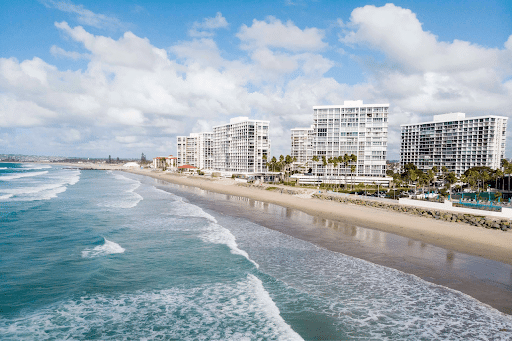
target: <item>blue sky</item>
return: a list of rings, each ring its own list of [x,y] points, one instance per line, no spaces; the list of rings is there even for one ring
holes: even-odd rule
[[[114,2],[41,0],[37,1],[3,1],[0,18],[0,152],[30,154],[102,157],[137,157],[143,152],[151,157],[176,153],[176,135],[205,130],[239,115],[271,120],[272,154],[289,154],[289,128],[311,125],[313,105],[341,103],[345,100],[362,99],[367,103],[391,103],[388,159],[399,159],[399,124],[431,119],[432,114],[462,111],[468,115],[495,114],[510,116],[512,104],[512,7],[510,1],[398,1],[388,4],[384,1],[260,1],[256,2],[222,1],[195,2],[189,1],[118,1]],[[512,155],[508,139],[507,158]]]

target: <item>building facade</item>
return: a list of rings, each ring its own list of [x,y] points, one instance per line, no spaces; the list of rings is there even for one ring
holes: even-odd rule
[[[200,169],[205,169],[209,170],[213,168],[213,133],[209,132],[204,132],[200,133],[192,133],[188,136],[177,136],[177,154],[178,166],[191,165]]]
[[[177,158],[172,156],[172,155],[167,156],[169,157],[157,157],[153,158],[153,168],[158,169],[164,169],[172,171],[176,170],[178,166],[177,162]]]
[[[343,105],[314,106],[313,129],[310,136],[311,150],[309,155],[306,147],[306,157],[313,176],[322,177],[330,177],[337,181],[342,177],[350,176],[357,179],[351,180],[362,182],[362,177],[367,178],[385,177],[386,165],[389,104],[363,104],[362,100],[357,101],[344,101]],[[346,155],[355,155],[357,160],[345,163],[329,163],[325,166],[322,160]],[[316,157],[319,161],[311,161]]]
[[[220,125],[213,128],[213,170],[218,171],[236,173],[256,173],[267,172],[266,163],[263,157],[264,155],[268,156],[270,152],[269,125],[269,121],[253,120],[246,117],[238,117],[230,120],[229,124]]]
[[[440,115],[435,115],[433,121],[421,123],[401,125],[401,138],[400,161],[401,168],[408,163],[412,163],[425,172],[435,166],[439,168],[444,167],[459,176],[468,169],[477,166],[486,166],[496,170],[500,165],[501,161],[504,157],[506,137],[507,117],[489,115],[470,118],[466,118],[464,113],[451,113]]]
[[[296,163],[300,165],[305,165],[308,160],[312,158],[312,145],[314,129],[314,126],[307,128],[297,128],[291,129],[291,152],[290,156],[296,158]]]

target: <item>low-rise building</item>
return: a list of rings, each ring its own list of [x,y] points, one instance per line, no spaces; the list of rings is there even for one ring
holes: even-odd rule
[[[167,156],[169,157],[157,157],[153,158],[153,168],[159,169],[163,169],[167,170],[174,171],[176,170],[178,166],[177,161],[177,157],[172,156],[172,155]]]

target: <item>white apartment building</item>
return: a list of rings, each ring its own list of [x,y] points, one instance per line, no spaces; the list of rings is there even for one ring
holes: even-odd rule
[[[439,168],[444,166],[450,171],[459,176],[468,169],[477,166],[486,166],[496,170],[500,165],[501,161],[504,157],[506,138],[507,117],[489,115],[470,118],[466,118],[464,113],[450,113],[441,115],[435,115],[433,121],[421,123],[401,125],[401,139],[400,162],[401,167],[408,163],[412,163],[425,172],[435,166]]]
[[[261,173],[267,170],[263,155],[270,156],[269,121],[253,120],[246,117],[238,117],[231,119],[229,124],[220,125],[213,128],[213,169],[217,171],[236,173]]]
[[[341,176],[350,176],[355,177],[354,182],[383,181],[390,181],[385,179],[375,179],[385,177],[388,127],[388,120],[389,104],[363,104],[362,100],[356,101],[344,101],[344,105],[313,106],[314,118],[312,146],[312,157],[317,156],[321,162],[313,162],[312,173],[318,177],[323,176],[333,177],[338,180]],[[333,164],[323,165],[322,156],[327,158],[346,155],[356,155],[357,161],[353,164],[355,171],[351,172],[351,165],[338,164],[335,168]]]
[[[213,168],[213,133],[209,132],[204,132],[200,133],[192,133],[188,136],[177,136],[177,152],[178,166],[182,166],[188,164],[196,167],[200,169],[207,169],[209,170]]]
[[[307,161],[311,159],[312,155],[312,145],[314,129],[313,125],[308,128],[297,128],[291,129],[291,152],[290,156],[296,158],[296,163],[300,165],[304,165]]]

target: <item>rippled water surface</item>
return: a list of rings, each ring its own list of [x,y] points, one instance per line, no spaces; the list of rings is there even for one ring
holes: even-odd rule
[[[366,340],[456,340],[479,339],[509,340],[512,334],[512,318],[468,296],[396,270],[330,251],[262,226],[243,217],[205,208],[170,188],[162,190],[155,181],[144,181],[141,177],[117,172],[83,171],[51,165],[2,164],[0,170],[0,332],[3,340],[81,339],[104,340],[176,339],[181,340],[299,340],[303,339]]]

